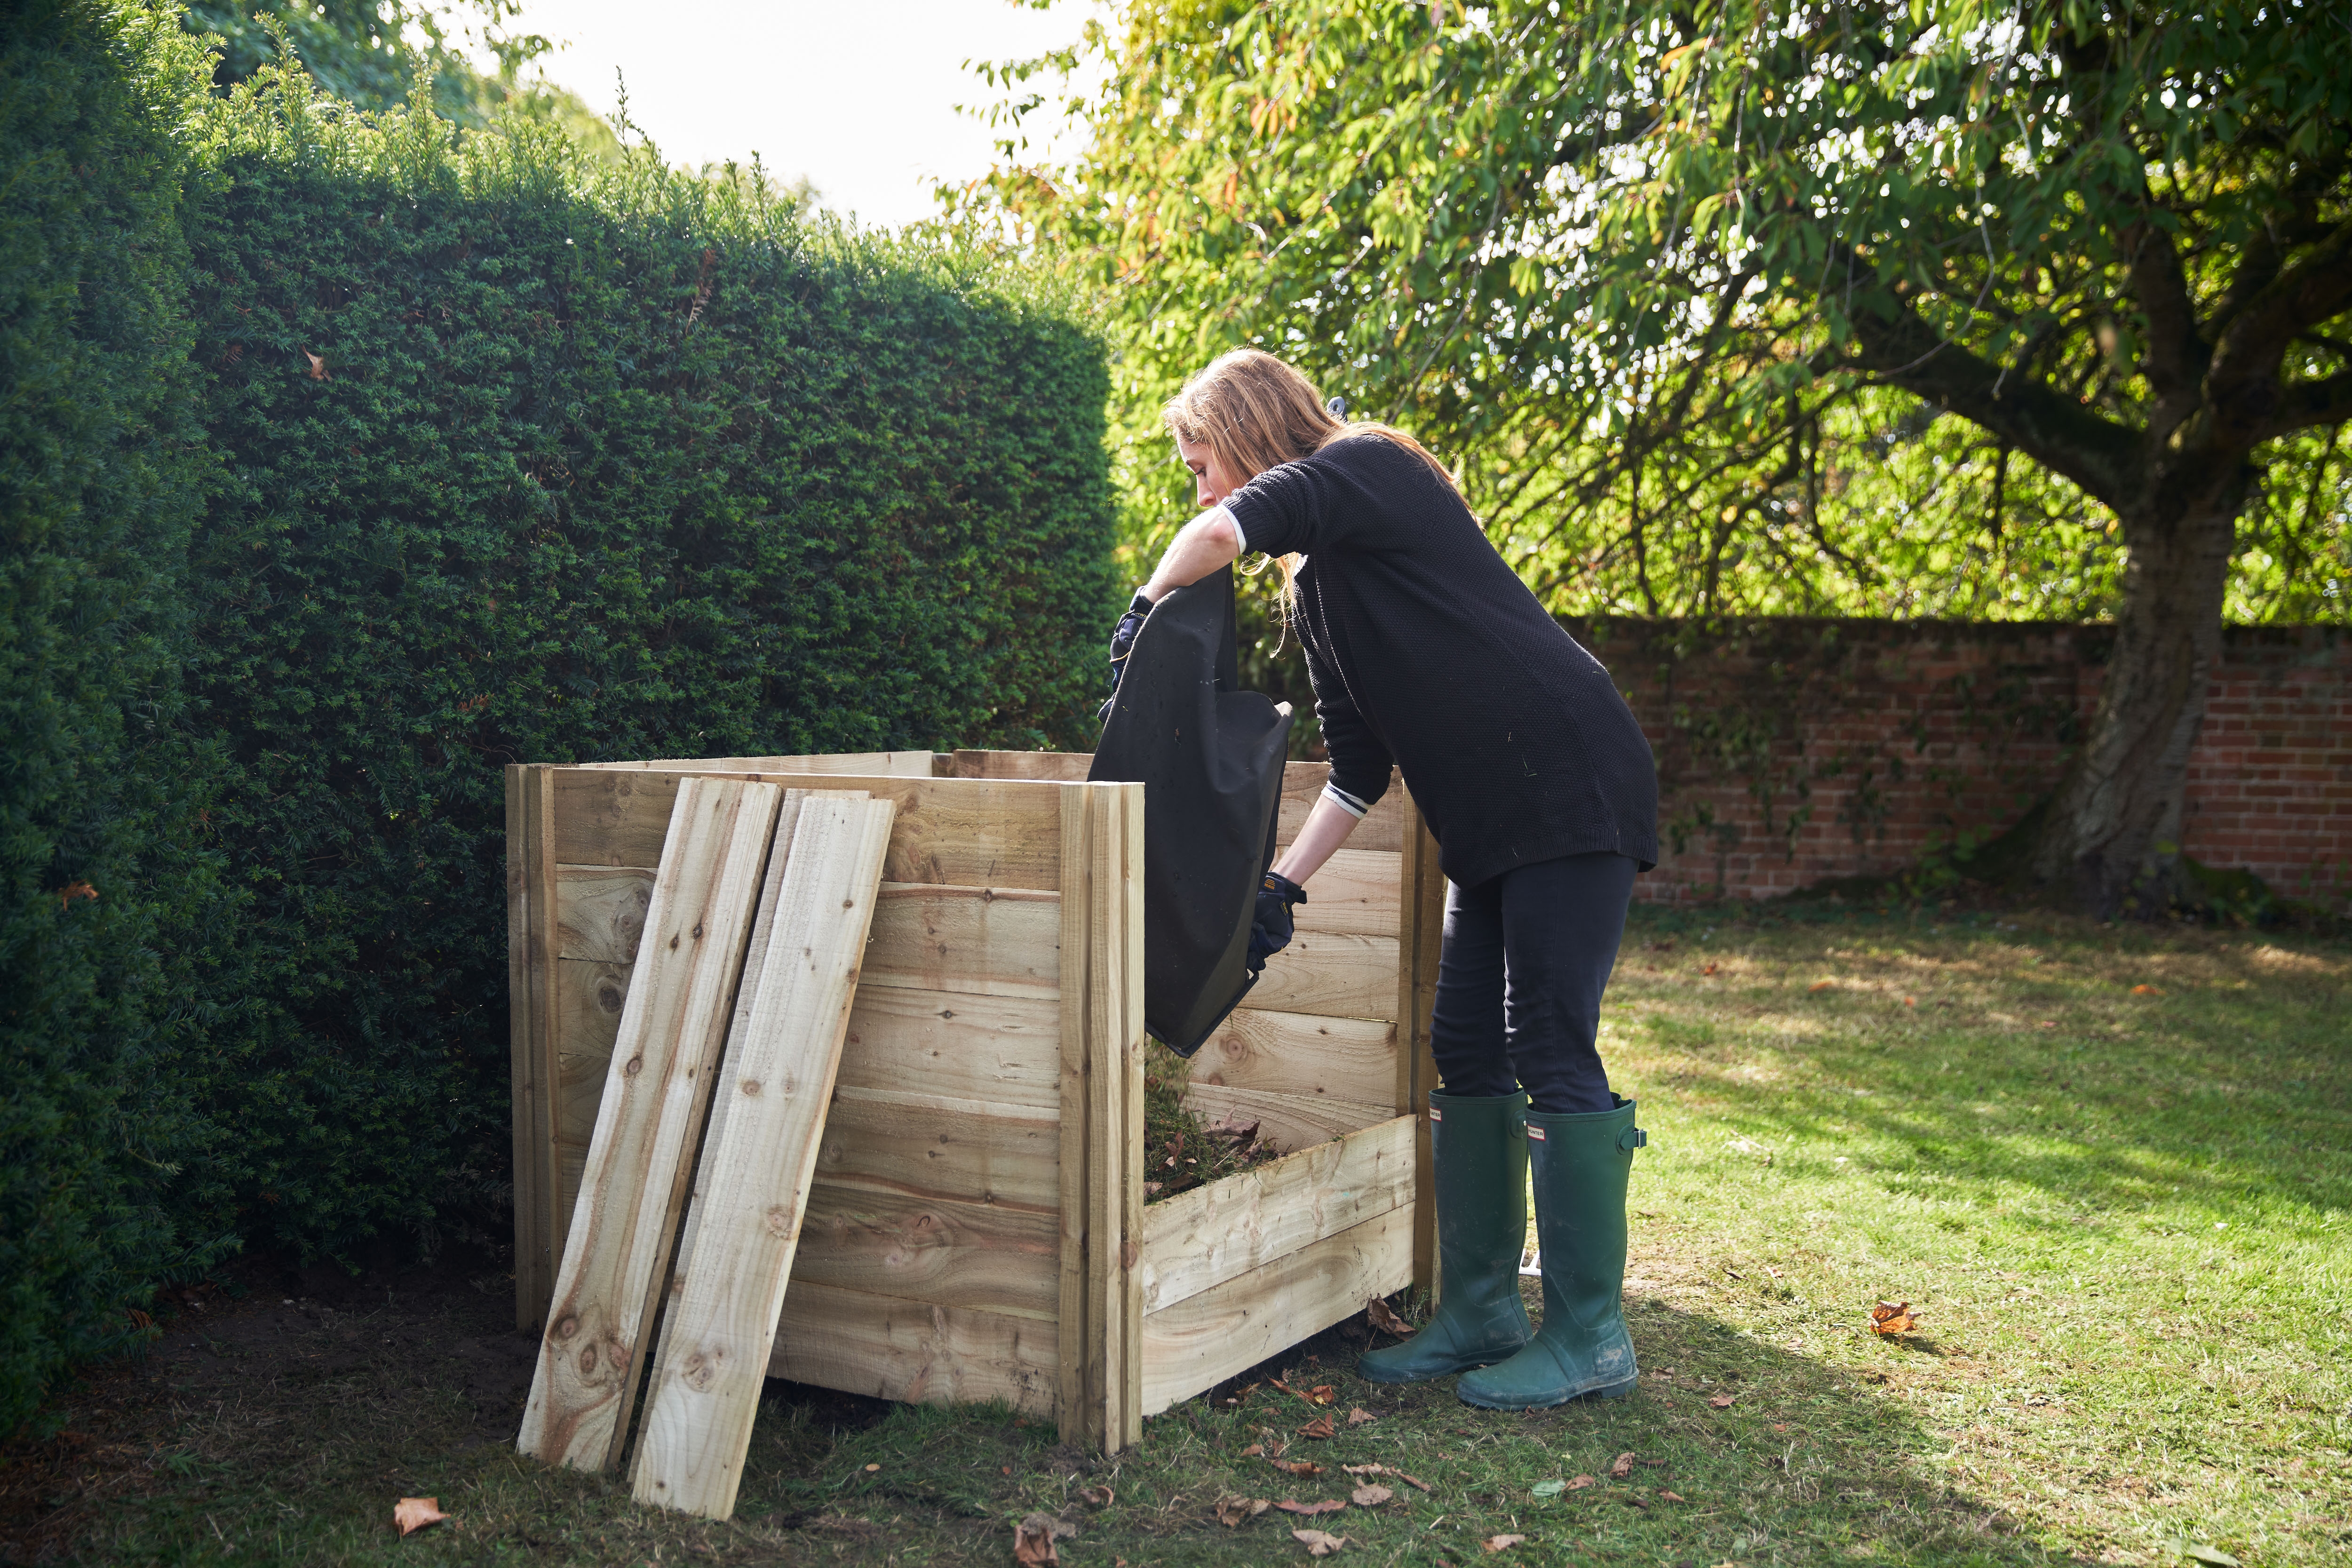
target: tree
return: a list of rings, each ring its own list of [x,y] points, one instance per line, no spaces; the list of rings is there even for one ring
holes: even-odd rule
[[[572,121],[590,112],[571,94],[541,85],[518,86],[520,68],[551,50],[554,45],[540,35],[514,30],[521,0],[465,0],[462,5],[437,6],[414,0],[186,0],[182,12],[186,30],[220,39],[214,80],[223,89],[246,80],[279,58],[279,36],[291,45],[309,75],[331,96],[366,110],[386,110],[405,104],[418,72],[429,74],[436,110],[463,125],[479,125],[492,110],[519,98],[536,117]],[[476,47],[499,62],[494,75],[478,71],[467,51]]]
[[[1022,170],[1014,160],[1023,101],[1007,101],[1007,160],[980,195],[1091,267],[1122,297],[1138,394],[1229,341],[1261,342],[1456,451],[1500,544],[1538,583],[1664,610],[1868,606],[1894,574],[1950,581],[1929,602],[2011,614],[1999,574],[2065,572],[2118,628],[2097,711],[2032,847],[2035,872],[2099,912],[2164,903],[2174,885],[2186,769],[2227,605],[2341,617],[2346,501],[2336,435],[2352,415],[2352,32],[2306,0],[2229,0],[2205,9],[2058,0],[1857,3],[1502,0],[1462,12],[1440,0],[1139,0],[1068,56],[997,68],[1007,88],[1091,53],[1110,68],[1086,108],[1096,140],[1069,169]]]

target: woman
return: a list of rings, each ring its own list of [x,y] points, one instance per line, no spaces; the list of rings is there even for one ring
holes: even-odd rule
[[[1152,602],[1255,551],[1282,560],[1286,604],[1304,647],[1331,767],[1328,786],[1265,882],[1256,946],[1266,952],[1286,944],[1302,889],[1386,790],[1394,763],[1439,844],[1449,888],[1431,1041],[1444,1088],[1429,1096],[1443,1291],[1433,1320],[1409,1342],[1365,1355],[1360,1373],[1372,1382],[1404,1383],[1460,1372],[1459,1397],[1486,1408],[1527,1408],[1630,1393],[1636,1367],[1620,1309],[1635,1108],[1612,1092],[1595,1047],[1600,1001],[1621,938],[1633,876],[1655,863],[1656,776],[1647,742],[1604,668],[1557,625],[1499,556],[1437,460],[1401,431],[1337,418],[1300,373],[1269,354],[1244,349],[1223,356],[1190,381],[1164,413],[1204,510],[1173,539],[1140,597]],[[1531,1160],[1546,1307],[1541,1331],[1533,1335],[1517,1286]]]

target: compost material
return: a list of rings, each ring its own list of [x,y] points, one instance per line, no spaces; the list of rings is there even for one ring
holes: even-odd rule
[[[1229,1015],[1255,981],[1245,962],[1256,892],[1273,856],[1291,714],[1287,707],[1238,688],[1234,576],[1229,568],[1160,599],[1136,637],[1088,774],[1090,782],[1142,782],[1145,791],[1145,1025],[1149,1033],[1182,1057],[1190,1057]]]

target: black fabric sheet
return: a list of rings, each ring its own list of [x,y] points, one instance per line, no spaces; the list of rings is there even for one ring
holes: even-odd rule
[[[1197,1050],[1255,982],[1245,963],[1257,889],[1273,856],[1291,715],[1262,694],[1237,689],[1234,580],[1228,569],[1161,598],[1136,637],[1090,768],[1090,781],[1145,784],[1145,1024],[1150,1034],[1186,1058]]]

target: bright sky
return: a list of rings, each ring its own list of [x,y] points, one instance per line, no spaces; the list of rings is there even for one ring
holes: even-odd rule
[[[992,103],[999,95],[962,66],[966,60],[1028,58],[1077,40],[1087,0],[1065,0],[1043,13],[1001,0],[525,0],[514,26],[567,45],[540,63],[545,74],[609,118],[616,104],[616,68],[626,76],[630,116],[672,163],[695,164],[757,153],[780,181],[807,175],[828,208],[855,214],[867,226],[894,226],[935,214],[931,180],[963,181],[984,172],[992,160],[991,130],[953,106]]]

